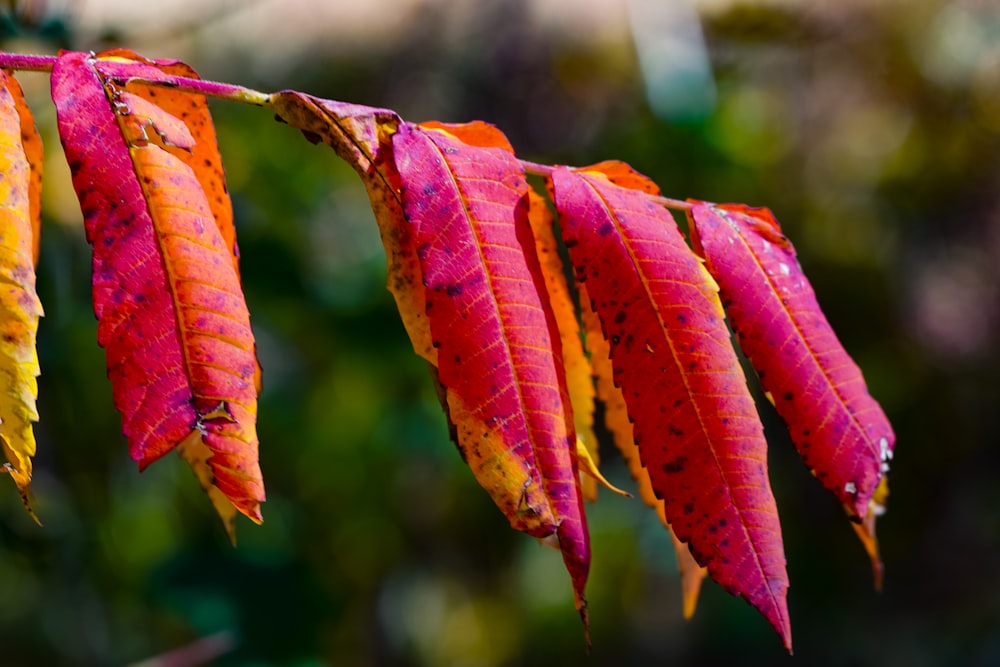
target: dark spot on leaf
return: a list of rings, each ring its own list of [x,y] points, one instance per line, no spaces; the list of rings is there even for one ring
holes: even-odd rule
[[[620,336],[616,334],[615,334],[611,336],[611,341],[612,345],[618,345],[620,342]]]
[[[614,321],[616,324],[620,324],[625,321],[627,315],[625,311],[621,310],[615,315]]]
[[[665,473],[678,473],[683,471],[687,461],[687,457],[679,456],[672,461],[663,464],[662,469]]]
[[[675,317],[677,321],[682,324],[686,324],[687,322],[687,317],[683,314],[679,314]]]
[[[692,503],[688,503],[683,506],[683,512],[685,515],[689,515],[694,512],[694,507]]]
[[[598,234],[603,237],[610,235],[614,231],[614,227],[608,222],[604,222],[598,229]]]
[[[453,297],[462,294],[464,290],[463,286],[460,284],[454,284],[456,285],[451,285],[446,288],[446,293],[449,297]]]
[[[790,401],[794,399],[794,394],[790,392],[787,392],[783,394],[783,399],[787,401]]]

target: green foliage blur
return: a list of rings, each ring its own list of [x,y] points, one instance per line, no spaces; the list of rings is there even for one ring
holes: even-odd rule
[[[398,4],[409,12],[398,31],[345,43],[321,39],[298,51],[260,31],[222,53],[211,48],[231,17],[269,4],[227,5],[203,22],[181,21],[134,35],[126,23],[88,32],[53,2],[6,3],[1,49],[127,46],[149,56],[184,58],[205,76],[265,90],[292,88],[335,99],[397,109],[407,120],[488,120],[506,132],[523,158],[580,165],[618,157],[657,180],[666,195],[770,206],[782,222],[829,318],[895,426],[898,438],[888,513],[878,524],[887,574],[884,592],[873,593],[867,560],[840,508],[801,465],[770,405],[761,402],[791,581],[789,597],[796,657],[788,659],[770,628],[748,606],[707,581],[694,620],[683,621],[676,565],[668,536],[643,504],[606,493],[589,510],[594,558],[589,594],[594,650],[588,658],[560,554],[512,531],[456,454],[424,363],[413,354],[384,283],[384,256],[363,188],[351,168],[259,109],[212,102],[238,224],[244,283],[265,374],[258,427],[268,499],[260,528],[241,520],[234,550],[191,473],[172,455],[138,474],[120,432],[89,300],[89,253],[58,151],[46,76],[22,74],[48,148],[46,207],[38,285],[46,312],[38,337],[41,366],[34,500],[43,529],[26,517],[12,484],[0,494],[0,663],[7,665],[281,666],[346,665],[775,665],[1000,665],[1000,429],[997,425],[1000,324],[1000,9],[972,0],[633,3],[617,30],[575,17],[574,3],[550,2],[573,29],[556,30],[524,1],[493,2]],[[603,470],[616,485],[634,488],[609,441],[602,444]]]

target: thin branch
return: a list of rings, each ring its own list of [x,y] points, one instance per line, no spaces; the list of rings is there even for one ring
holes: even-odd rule
[[[130,82],[138,82],[149,85],[167,87],[186,92],[220,98],[257,106],[269,106],[270,97],[268,94],[238,85],[183,77],[167,76],[162,80],[149,80],[130,74],[131,64],[112,60],[101,61],[101,72],[116,83],[124,85]],[[0,69],[35,71],[51,71],[57,60],[57,56],[45,55],[34,55],[0,52]]]
[[[684,211],[688,211],[692,208],[692,204],[684,201],[655,195],[646,195],[652,200],[669,209]],[[550,176],[554,168],[553,166],[541,164],[525,160],[519,160],[527,173],[539,176],[547,177]]]
[[[46,55],[36,55],[0,52],[0,69],[20,70],[29,71],[51,71],[53,66],[57,60],[56,56]]]
[[[173,76],[168,76],[161,80],[149,80],[132,75],[130,63],[108,60],[102,62],[101,69],[105,76],[121,85],[125,85],[131,82],[138,82],[149,85],[168,87],[180,91],[209,96],[262,107],[270,106],[270,95],[265,93],[241,86],[204,80]],[[5,69],[40,71],[51,71],[57,57],[5,53],[0,51],[0,68]],[[686,211],[691,209],[691,203],[655,195],[648,195],[652,200],[669,209]],[[527,173],[545,177],[549,177],[555,167],[524,160],[520,161]],[[120,73],[114,72],[118,68],[122,69]]]
[[[101,70],[108,78],[121,85],[125,85],[131,82],[137,82],[142,84],[166,87],[180,91],[220,98],[242,103],[258,106],[268,106],[270,101],[270,95],[265,93],[241,86],[207,80],[195,79],[177,76],[166,76],[162,79],[150,80],[133,75],[131,63],[112,61],[101,62]]]

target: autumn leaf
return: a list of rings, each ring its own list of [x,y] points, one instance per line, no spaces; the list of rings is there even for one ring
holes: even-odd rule
[[[56,104],[60,135],[83,211],[88,241],[93,245],[93,302],[98,321],[98,341],[105,349],[115,403],[121,414],[131,453],[141,469],[192,437],[212,453],[208,458],[184,448],[200,479],[210,481],[236,509],[259,523],[264,491],[257,460],[255,362],[252,332],[233,257],[233,246],[227,246],[198,175],[175,152],[194,151],[201,138],[182,120],[146,98],[115,85],[104,70],[127,71],[144,80],[166,79],[161,71],[143,61],[129,61],[118,52],[106,58],[77,53],[62,54],[52,71],[52,97]],[[211,474],[197,468],[198,461],[208,464]]]
[[[591,354],[592,371],[596,382],[597,396],[604,405],[605,424],[638,487],[639,496],[645,504],[653,509],[670,535],[681,579],[682,609],[685,618],[691,619],[695,611],[702,583],[708,571],[693,558],[687,543],[678,539],[665,515],[663,501],[654,494],[649,474],[643,464],[633,438],[633,429],[621,389],[614,383],[609,343],[602,330],[599,317],[592,307],[584,284],[579,284],[581,315],[585,330],[587,348]],[[659,196],[659,187],[625,163],[611,159],[594,165],[588,169],[601,171],[613,184]]]
[[[40,227],[39,209],[41,174],[40,150],[41,143],[19,85],[7,72],[0,70],[0,175],[0,290],[0,445],[8,462],[5,467],[17,486],[26,510],[38,522],[29,502],[32,461],[36,448],[32,425],[38,418],[36,403],[39,368],[36,346],[36,335],[42,308],[35,290],[35,265]]]
[[[480,483],[515,528],[540,538],[556,533],[574,582],[578,608],[584,610],[583,587],[590,561],[582,509],[573,510],[563,497],[577,498],[572,425],[552,426],[569,415],[565,387],[552,351],[550,310],[537,289],[540,270],[532,252],[527,257],[520,248],[527,227],[522,202],[528,187],[505,136],[482,122],[457,127],[433,122],[418,126],[403,124],[393,112],[321,99],[286,90],[269,97],[279,119],[301,130],[311,141],[324,141],[359,172],[368,190],[387,255],[387,279],[415,351],[429,362],[457,446]],[[477,172],[484,167],[500,170],[495,187]],[[575,477],[569,493],[561,485],[567,470]],[[561,513],[557,519],[549,493],[555,493]],[[454,279],[466,277],[468,282],[459,286]],[[519,217],[522,229],[518,232],[514,220]],[[455,225],[442,231],[449,218]]]
[[[535,242],[535,249],[540,261],[540,268],[559,334],[568,392],[574,419],[574,428],[586,454],[586,465],[580,467],[585,474],[581,479],[581,487],[585,500],[596,501],[598,483],[613,489],[598,471],[599,460],[598,444],[593,425],[595,401],[595,390],[590,363],[583,346],[576,305],[570,292],[553,227],[554,222],[552,214],[544,198],[533,190],[529,190],[529,221]]]
[[[872,539],[874,535],[873,495],[892,458],[895,436],[880,406],[869,394],[860,370],[846,352],[819,307],[815,294],[796,259],[796,252],[770,211],[735,205],[716,206],[695,201],[689,213],[694,243],[719,283],[726,310],[740,344],[789,429],[793,441],[806,465],[858,521],[870,521]],[[874,562],[879,563],[874,541],[865,544]],[[880,579],[880,568],[875,566],[876,580]]]
[[[478,480],[516,528],[540,538],[554,532],[573,583],[577,607],[586,622],[585,585],[590,563],[589,539],[583,513],[575,453],[575,437],[562,365],[559,335],[543,281],[528,220],[528,186],[522,168],[506,145],[481,123],[469,128],[427,129],[403,123],[392,139],[402,187],[402,200],[407,222],[412,226],[424,281],[433,344],[438,348],[438,378],[447,391],[448,411],[457,431],[458,444]],[[473,132],[487,132],[487,138],[477,138]]]
[[[633,436],[656,495],[664,501],[664,513],[679,539],[689,543],[693,555],[724,588],[745,598],[771,622],[789,649],[791,642],[786,600],[787,581],[780,527],[767,475],[766,448],[762,428],[726,329],[715,283],[689,249],[669,213],[643,190],[615,186],[598,167],[579,172],[557,166],[550,176],[555,202],[578,281],[583,283],[609,342],[615,382],[621,387],[634,429]]]
[[[656,512],[666,530],[670,533],[681,579],[683,617],[690,619],[695,612],[702,582],[707,573],[694,559],[687,544],[676,537],[664,512],[663,500],[654,493],[649,473],[643,464],[632,436],[633,429],[621,389],[614,383],[609,343],[603,334],[598,316],[591,306],[585,285],[581,284],[578,288],[580,292],[582,318],[586,334],[586,344],[591,356],[591,365],[596,384],[596,394],[604,408],[604,423],[637,485],[638,494],[644,503]]]

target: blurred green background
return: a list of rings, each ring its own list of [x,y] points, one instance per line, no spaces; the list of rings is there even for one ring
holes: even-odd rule
[[[39,289],[47,313],[39,332],[40,412],[34,491],[43,529],[27,519],[12,484],[0,494],[0,663],[7,665],[416,665],[993,665],[1000,664],[1000,281],[1000,6],[976,0],[714,1],[452,1],[150,3],[37,1],[6,2],[2,49],[49,52],[124,44],[148,56],[184,58],[204,76],[267,90],[294,88],[334,99],[394,108],[409,120],[488,120],[505,131],[523,158],[579,165],[619,157],[654,178],[668,195],[771,206],[796,246],[822,306],[895,426],[898,438],[888,513],[878,525],[888,575],[882,594],[873,593],[868,561],[838,505],[803,468],[769,405],[762,405],[791,582],[789,600],[796,656],[788,658],[769,626],[742,602],[707,582],[694,620],[684,622],[672,547],[654,515],[638,502],[605,494],[588,511],[595,555],[589,593],[594,649],[588,658],[559,554],[510,529],[451,446],[429,375],[412,352],[384,284],[384,257],[363,187],[350,168],[259,109],[212,102],[240,233],[244,282],[265,375],[258,428],[268,496],[263,527],[241,520],[234,550],[190,471],[173,455],[137,474],[120,433],[89,301],[89,253],[58,146],[46,75],[22,74],[49,152]],[[634,488],[613,448],[604,448],[604,471],[617,485]]]

